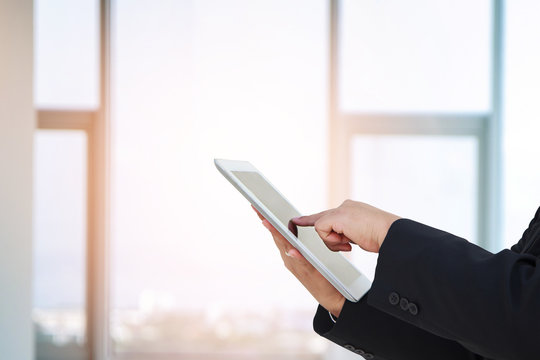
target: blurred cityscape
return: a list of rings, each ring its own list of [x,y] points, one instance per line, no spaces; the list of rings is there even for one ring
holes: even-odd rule
[[[169,308],[168,302],[152,294],[142,294],[138,308],[128,309],[112,309],[110,331],[112,347],[120,358],[150,358],[154,355],[158,355],[160,359],[168,355],[172,358],[193,358],[210,359],[214,358],[271,359],[292,359],[321,360],[327,348],[327,342],[312,330],[312,320],[315,311],[275,309],[262,309],[258,312],[248,311],[242,308],[230,309],[215,307],[197,311],[190,311]],[[75,309],[41,309],[34,312],[38,360],[67,359],[86,359],[86,321],[84,311]]]
[[[35,347],[36,360],[84,360],[88,358],[88,352],[86,346],[86,316],[83,310],[79,309],[35,309],[33,314],[35,337]]]
[[[259,355],[266,354],[281,355],[310,355],[310,359],[320,359],[326,347],[324,340],[314,333],[311,326],[313,313],[287,312],[277,310],[257,313],[246,313],[241,311],[222,313],[214,313],[206,311],[194,312],[166,312],[149,315],[136,311],[115,311],[112,317],[111,334],[116,352],[133,352],[138,353],[147,352],[205,354],[232,354],[237,353]]]

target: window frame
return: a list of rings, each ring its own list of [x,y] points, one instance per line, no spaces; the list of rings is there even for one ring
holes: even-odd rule
[[[358,112],[346,113],[339,109],[339,58],[340,0],[330,0],[329,63],[329,134],[328,181],[329,207],[335,207],[350,196],[351,188],[350,180],[351,142],[355,135],[432,135],[473,136],[478,142],[477,171],[478,175],[477,186],[478,192],[477,205],[477,237],[479,245],[490,250],[499,249],[502,245],[502,152],[503,67],[504,31],[504,0],[492,0],[491,58],[492,68],[491,111],[484,113],[423,113],[419,114],[371,113]]]
[[[108,250],[109,246],[110,158],[110,25],[110,14],[111,4],[110,0],[99,0],[99,104],[96,109],[84,110],[48,109],[40,108],[36,109],[37,117],[37,130],[49,129],[60,130],[81,130],[85,132],[87,139],[87,214],[86,254],[87,258],[86,273],[86,344],[88,359],[95,360],[106,360],[110,358],[109,333],[109,263]]]

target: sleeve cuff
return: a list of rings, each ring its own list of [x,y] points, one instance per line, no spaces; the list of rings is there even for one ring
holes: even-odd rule
[[[366,296],[364,296],[356,304],[346,300],[341,311],[339,318],[337,318],[335,324],[331,319],[327,310],[323,307],[319,305],[313,323],[314,330],[320,335],[352,352],[362,356],[366,359],[385,360],[384,358],[375,356],[370,350],[364,346],[359,344],[359,342],[366,344],[365,338],[367,336],[362,329],[366,329],[365,333],[369,333],[369,317],[361,311],[368,308]]]

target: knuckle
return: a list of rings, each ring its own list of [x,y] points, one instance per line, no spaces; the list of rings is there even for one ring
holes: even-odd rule
[[[346,208],[341,207],[341,208],[336,209],[335,214],[335,221],[341,221],[348,216],[349,212]]]

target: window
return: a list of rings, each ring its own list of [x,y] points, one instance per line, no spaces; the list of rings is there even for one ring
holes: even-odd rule
[[[105,285],[103,253],[106,211],[105,203],[106,193],[104,123],[104,104],[99,89],[103,83],[99,61],[107,53],[98,49],[103,15],[97,0],[66,1],[62,0],[38,1],[34,2],[35,104],[38,122],[35,140],[35,230],[34,317],[36,336],[35,359],[93,359],[103,352],[97,339],[103,328],[98,320],[103,317],[106,298],[101,290]]]
[[[339,109],[345,113],[439,113],[486,113],[490,111],[491,93],[491,1],[443,1],[417,0],[404,2],[397,0],[340,0],[339,4],[338,25],[338,43]]]
[[[38,109],[96,109],[99,105],[99,54],[98,49],[99,41],[98,0],[36,0],[34,9],[35,29],[35,104]]]
[[[284,268],[272,240],[248,204],[214,168],[213,157],[250,160],[300,208],[307,212],[325,208],[326,44],[327,7],[325,1],[248,1],[219,2],[202,0],[190,2],[116,0],[113,9],[112,107],[111,270],[111,336],[113,353],[122,358],[153,357],[168,354],[198,358],[219,359],[252,357],[274,359],[286,358],[321,359],[327,345],[312,329],[311,321],[317,304]]]
[[[496,151],[498,138],[498,108],[492,105],[492,100],[500,81],[491,69],[500,64],[493,59],[495,52],[494,32],[499,23],[491,16],[497,8],[489,0],[472,3],[465,1],[419,1],[403,3],[396,1],[356,1],[341,0],[332,2],[331,114],[330,171],[331,201],[336,205],[344,198],[350,197],[371,202],[398,213],[456,233],[488,247],[497,243],[487,225],[493,215],[478,210],[501,197],[484,191],[486,182],[491,189],[498,185],[490,174],[498,170],[499,159]],[[451,198],[445,198],[449,192],[458,192]],[[421,171],[424,177],[414,176]],[[375,188],[375,183],[386,190]]]
[[[355,135],[352,140],[351,183],[352,197],[397,214],[404,214],[413,219],[438,228],[448,230],[471,241],[476,242],[477,228],[478,140],[473,136],[427,135]]]
[[[35,136],[34,225],[34,319],[36,331],[36,359],[87,359],[86,306],[86,192],[87,166],[86,155],[86,134],[81,131],[69,131],[39,130]]]

